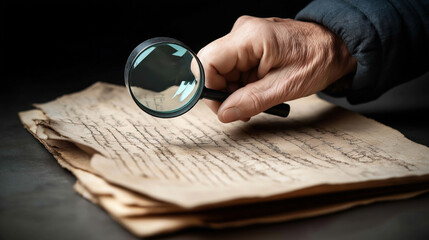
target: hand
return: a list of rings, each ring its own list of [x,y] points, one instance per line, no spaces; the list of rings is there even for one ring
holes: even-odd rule
[[[269,18],[265,19],[246,16],[238,18],[229,34],[207,45],[198,54],[205,70],[206,78],[206,87],[218,90],[233,92],[223,103],[206,100],[207,105],[218,115],[219,120],[226,123],[238,120],[247,121],[253,116],[277,104],[313,94],[322,90],[338,79],[356,69],[356,61],[351,55],[341,38],[322,26],[314,23],[297,21],[290,19]]]

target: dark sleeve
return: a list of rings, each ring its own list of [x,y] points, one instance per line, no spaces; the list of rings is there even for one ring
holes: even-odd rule
[[[349,88],[345,93],[350,103],[361,103],[375,99],[389,89],[404,82],[411,80],[423,74],[429,70],[429,0],[354,0],[317,0],[312,2],[297,14],[296,19],[303,21],[310,21],[318,23],[326,27],[341,37],[346,44],[358,63],[356,72]]]

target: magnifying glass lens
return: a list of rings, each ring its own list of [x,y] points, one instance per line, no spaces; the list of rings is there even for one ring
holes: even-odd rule
[[[175,43],[168,42],[164,43],[159,43],[148,46],[139,52],[131,63],[128,79],[129,89],[131,94],[138,105],[144,110],[151,114],[161,117],[169,117],[181,114],[192,108],[198,100],[202,90],[204,80],[200,80],[201,72],[201,67],[195,55],[185,47]]]
[[[205,80],[203,66],[193,51],[179,41],[171,38],[160,37],[150,39],[143,42],[134,49],[127,60],[124,73],[125,83],[135,103],[144,111],[149,114],[157,117],[166,118],[176,117],[188,111],[197,103],[200,98],[204,98],[220,102],[223,102],[231,93],[209,89],[204,87]],[[290,110],[289,104],[281,103],[264,111],[266,113],[287,118]]]

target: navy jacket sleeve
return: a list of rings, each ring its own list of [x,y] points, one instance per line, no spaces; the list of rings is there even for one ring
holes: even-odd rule
[[[296,20],[316,22],[326,27],[341,37],[346,44],[358,63],[356,72],[349,88],[345,93],[350,103],[360,103],[372,100],[378,97],[390,88],[420,76],[429,70],[429,0],[331,0],[317,0],[312,2],[297,14]]]

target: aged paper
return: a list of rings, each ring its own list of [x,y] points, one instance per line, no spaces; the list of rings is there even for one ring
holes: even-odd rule
[[[169,204],[163,203],[149,199],[128,190],[110,184],[98,176],[94,174],[93,169],[89,166],[90,160],[90,156],[85,152],[69,141],[65,140],[55,132],[53,130],[46,127],[47,117],[39,110],[29,110],[31,111],[21,112],[19,115],[24,125],[53,155],[58,161],[60,165],[70,171],[77,177],[79,184],[78,188],[83,187],[94,196],[102,195],[111,196],[121,203],[127,205],[134,205],[144,207],[166,208],[170,211],[173,209],[177,209],[177,206],[173,206]]]
[[[98,83],[83,92],[63,97],[51,103],[39,105],[40,109],[20,113],[20,118],[29,131],[45,145],[62,166],[70,170],[79,179],[74,188],[81,195],[104,208],[122,225],[138,236],[149,236],[194,226],[220,228],[286,220],[319,215],[377,201],[393,200],[412,197],[428,189],[427,166],[427,148],[409,141],[396,131],[359,115],[340,109],[314,97],[299,100],[291,103],[294,112],[288,120],[261,115],[249,123],[238,123],[230,125],[220,124],[204,105],[198,105],[186,121],[152,119],[127,103],[127,96],[121,87]],[[254,171],[246,180],[228,182],[222,174],[234,176],[227,167],[223,173],[212,169],[225,184],[207,184],[207,182],[178,180],[176,193],[189,194],[194,197],[202,196],[194,191],[225,193],[219,202],[205,200],[182,204],[171,196],[171,201],[163,199],[163,190],[158,189],[162,184],[169,185],[174,180],[165,177],[151,178],[137,174],[124,173],[108,170],[117,167],[106,164],[122,160],[124,165],[136,160],[146,161],[142,154],[155,164],[182,162],[181,171],[192,171],[194,167],[203,166],[198,156],[221,167],[233,166],[249,167],[248,172]],[[117,102],[117,112],[109,114],[118,118],[110,132],[102,127],[109,115],[100,114],[100,119],[89,122],[90,116],[77,120],[78,116],[59,117],[69,110],[45,107],[50,104],[57,104],[66,98],[63,107],[77,100],[98,105],[84,111],[89,115],[96,115],[111,104],[98,100],[123,96],[123,103]],[[311,182],[297,186],[283,187],[281,192],[251,186],[258,180],[262,180],[268,188],[281,187],[277,179],[284,179],[272,173],[295,176],[298,169],[305,175],[297,180]],[[125,140],[120,136],[131,136],[126,125],[121,123],[123,116],[127,120],[134,120],[137,124],[132,127],[144,132],[139,134],[147,137],[136,142]],[[321,174],[314,177],[324,176],[314,183],[310,173],[319,170],[326,174],[330,168],[338,168],[349,177],[335,181]],[[126,179],[140,182],[142,177],[155,185],[150,191],[156,191],[153,195],[130,183],[124,184],[119,180],[112,180],[105,176],[113,173],[113,179]],[[121,158],[116,159],[100,150],[94,141],[106,148],[111,147]],[[246,191],[239,192],[234,195],[228,191],[239,186],[255,189],[253,195]],[[168,124],[184,124],[183,130],[172,130],[176,135],[168,135]],[[136,148],[144,152],[138,152],[131,143],[146,143],[145,148]],[[393,148],[412,148],[398,156]],[[318,198],[317,202],[312,200],[310,205],[305,203],[306,196]],[[384,168],[368,172],[369,165]],[[161,164],[160,169],[167,172],[171,170]],[[338,194],[330,197],[323,201],[325,194]],[[269,168],[270,164],[281,168],[273,170]],[[201,114],[210,120],[199,117],[194,114]],[[264,168],[257,164],[264,160]],[[143,167],[140,172],[149,175]],[[214,153],[223,158],[213,158]],[[267,171],[265,176],[257,171]],[[194,155],[191,160],[185,155]],[[289,143],[288,148],[280,146]],[[181,146],[186,150],[178,151]],[[416,154],[412,151],[424,151]]]
[[[397,131],[357,114],[337,107],[313,96],[290,102],[292,109],[291,116],[286,119],[260,114],[248,123],[221,124],[210,110],[201,103],[185,115],[172,119],[160,119],[149,116],[137,108],[124,88],[102,83],[97,83],[84,91],[61,97],[52,102],[36,105],[50,120],[44,124],[56,131],[61,137],[69,139],[91,155],[90,165],[98,175],[110,182],[162,201],[189,208],[229,201],[270,197],[284,197],[288,194],[308,188],[312,188],[311,195],[318,191],[329,192],[343,189],[390,185],[397,183],[397,178],[417,176],[409,181],[427,181],[429,170],[429,148],[409,141]]]
[[[144,105],[152,109],[156,109],[159,111],[169,111],[181,108],[184,102],[189,102],[195,94],[198,88],[194,86],[196,82],[194,82],[189,84],[189,88],[187,85],[173,86],[161,92],[157,92],[138,87],[131,87],[131,90],[136,98]],[[185,90],[188,89],[188,91]]]
[[[323,201],[323,197],[311,195],[311,202],[316,203],[310,205],[301,199],[293,200],[286,202],[281,202],[280,206],[290,206],[285,208],[278,207],[278,203],[270,201],[266,204],[257,206],[249,207],[245,205],[237,206],[216,208],[212,211],[208,209],[188,212],[184,209],[151,200],[145,197],[111,185],[95,175],[91,173],[73,166],[75,162],[82,162],[89,161],[88,156],[79,149],[71,145],[66,148],[67,143],[62,140],[47,140],[48,132],[50,138],[61,139],[56,133],[41,125],[36,126],[35,122],[39,122],[46,118],[41,111],[35,110],[19,114],[29,129],[54,155],[60,164],[72,172],[78,179],[74,187],[77,192],[90,201],[103,207],[115,219],[135,235],[143,237],[170,232],[194,226],[216,228],[236,227],[250,224],[276,222],[314,216],[342,210],[358,205],[367,204],[378,201],[396,200],[415,196],[423,192],[415,189],[408,189],[406,193],[390,195],[385,195],[378,190],[375,196],[370,195],[354,197],[344,200],[339,197],[329,197],[329,201]],[[257,209],[256,213],[249,214],[249,209]],[[351,196],[350,192],[344,195]]]

